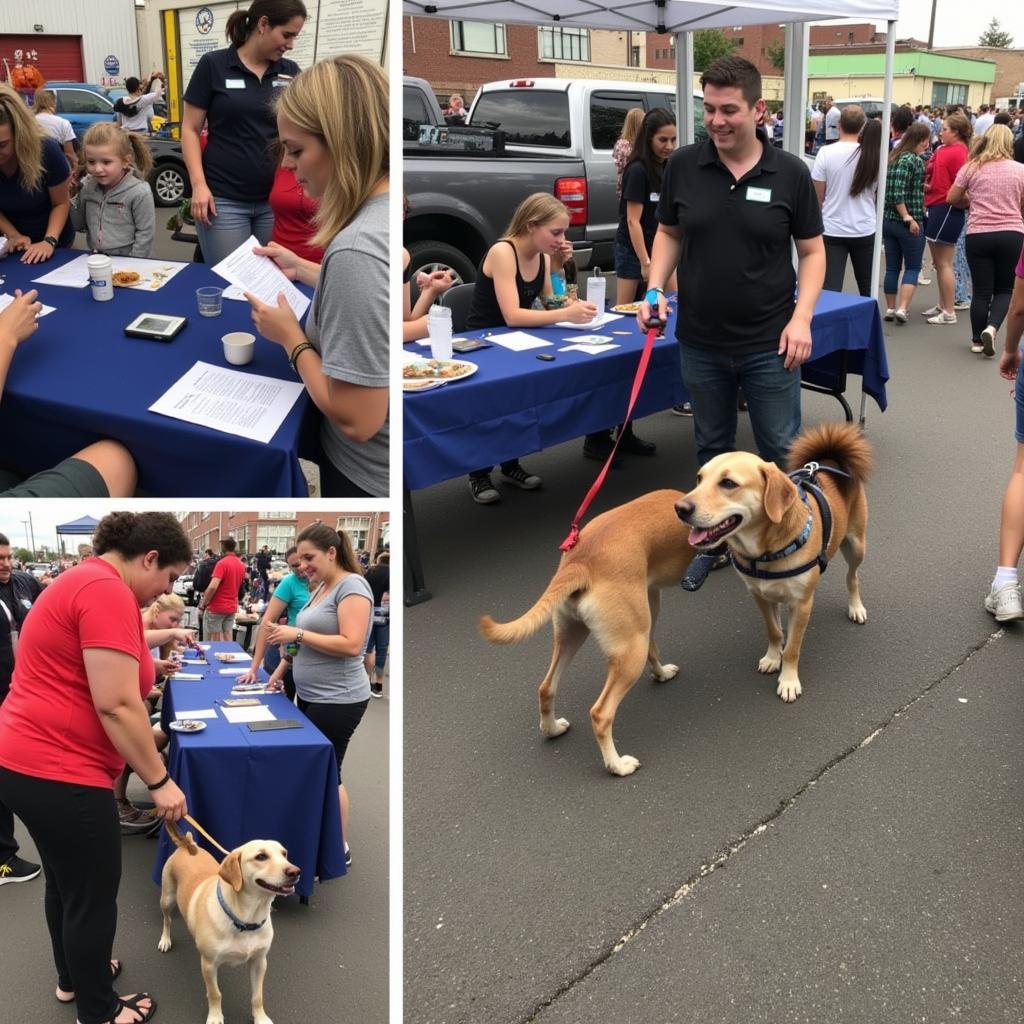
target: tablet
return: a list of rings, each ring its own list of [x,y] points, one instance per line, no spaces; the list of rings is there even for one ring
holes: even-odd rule
[[[187,321],[187,317],[150,313],[142,313],[124,328],[124,333],[129,336],[161,341],[170,341],[182,330]]]
[[[271,731],[283,729],[291,729],[302,728],[301,723],[296,720],[274,720],[270,721],[255,721],[247,723],[249,730],[254,732],[261,731]]]

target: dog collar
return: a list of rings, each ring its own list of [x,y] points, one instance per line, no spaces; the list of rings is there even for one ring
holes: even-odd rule
[[[216,893],[219,904],[231,921],[235,928],[241,931],[254,931],[260,929],[266,922],[267,918],[257,923],[251,923],[245,922],[240,919],[231,911],[224,898],[219,881],[216,887]]]

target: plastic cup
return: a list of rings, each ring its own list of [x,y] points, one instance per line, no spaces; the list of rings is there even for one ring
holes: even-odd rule
[[[255,335],[245,332],[231,332],[222,337],[224,356],[227,362],[233,365],[246,365],[253,360],[255,345]]]
[[[223,289],[216,287],[205,287],[197,289],[196,293],[199,315],[207,317],[216,317],[222,314]]]

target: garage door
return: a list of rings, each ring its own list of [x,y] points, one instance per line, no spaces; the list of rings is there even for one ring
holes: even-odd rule
[[[0,78],[8,81],[8,69],[12,69],[18,61],[27,64],[32,64],[40,70],[47,81],[83,81],[84,68],[81,37],[69,35],[30,34],[0,34],[0,55],[7,68],[0,64]]]

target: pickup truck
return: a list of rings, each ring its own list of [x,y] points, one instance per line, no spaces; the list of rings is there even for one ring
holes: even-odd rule
[[[585,269],[590,258],[589,246],[585,243],[586,217],[586,176],[583,161],[562,155],[511,154],[503,150],[503,136],[493,131],[459,134],[459,127],[446,125],[434,94],[425,80],[407,77],[403,80],[403,177],[409,211],[404,224],[404,243],[411,256],[413,273],[449,266],[460,282],[472,282],[487,248],[503,234],[517,205],[526,197],[540,191],[556,194],[569,208],[572,217],[567,237],[574,242],[578,267]]]

